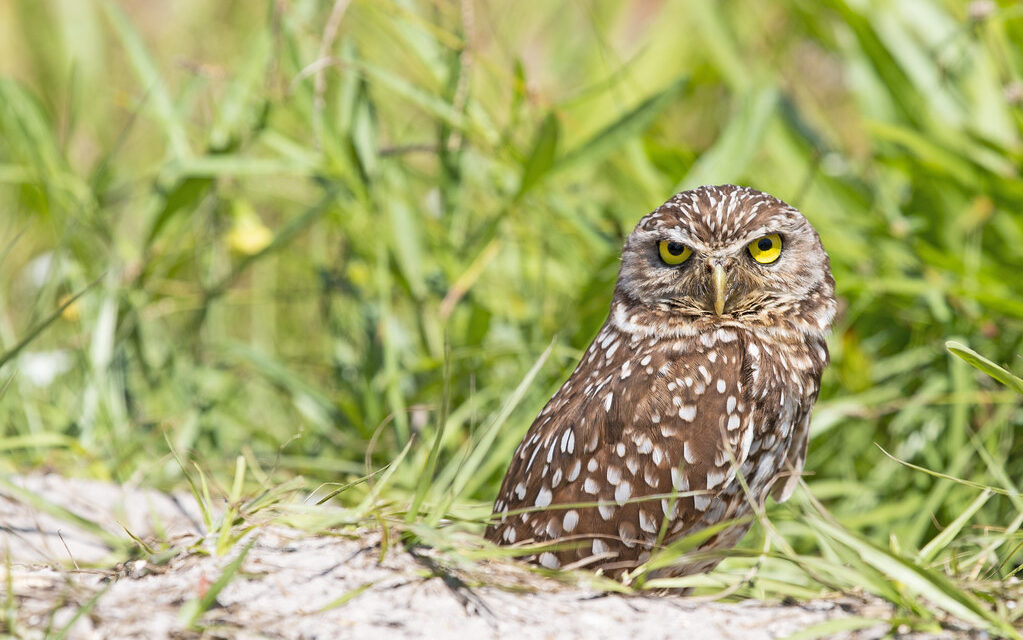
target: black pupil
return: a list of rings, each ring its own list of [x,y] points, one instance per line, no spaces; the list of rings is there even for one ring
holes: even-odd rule
[[[758,240],[757,247],[762,251],[766,251],[771,248],[773,243],[770,239],[765,237]]]
[[[667,249],[670,254],[674,256],[679,256],[684,252],[685,248],[683,244],[676,242],[668,242]]]

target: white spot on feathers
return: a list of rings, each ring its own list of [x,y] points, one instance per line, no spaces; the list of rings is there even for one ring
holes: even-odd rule
[[[563,527],[566,532],[572,532],[575,528],[577,526],[579,517],[577,512],[574,510],[568,510],[563,517]]]
[[[638,540],[636,536],[636,530],[634,525],[630,522],[626,521],[619,522],[618,528],[619,538],[626,547],[633,548]]]
[[[682,405],[679,410],[679,418],[688,422],[692,422],[696,415],[697,409],[695,405]]]
[[[652,488],[657,489],[659,486],[659,479],[656,474],[654,469],[648,468],[644,470],[644,479],[647,484]]]
[[[542,566],[549,569],[557,569],[561,567],[560,562],[554,554],[550,552],[545,552],[540,554],[539,561]]]
[[[688,491],[689,487],[688,478],[683,475],[677,467],[672,467],[671,472],[672,484],[675,490],[680,491]]]
[[[637,452],[641,454],[648,454],[652,451],[653,447],[652,441],[650,439],[646,434],[640,434],[633,438],[637,446]]]
[[[705,511],[710,504],[711,498],[709,495],[693,495],[694,505],[697,510],[701,511]]]
[[[615,341],[608,347],[605,356],[606,358],[610,358],[614,353],[617,349],[619,345],[619,341]]]
[[[567,481],[571,482],[577,479],[581,469],[581,460],[576,459],[573,464],[567,476]]]
[[[527,462],[526,470],[528,471],[530,470],[537,455],[540,450],[540,447],[534,446],[532,455],[531,455],[528,464]]]
[[[595,480],[591,477],[587,477],[585,481],[584,480],[583,491],[592,495],[596,495],[599,491],[599,486]]]
[[[548,538],[554,539],[558,538],[561,534],[561,527],[559,522],[554,517],[548,520],[546,527],[546,533]]]
[[[624,504],[631,496],[631,484],[627,481],[623,480],[616,488],[615,493],[615,500],[620,505]]]
[[[724,482],[726,475],[725,473],[719,470],[713,470],[708,472],[707,477],[707,488],[711,489]]]
[[[535,502],[535,507],[545,507],[551,505],[552,495],[551,490],[545,486],[543,486],[538,493]]]
[[[640,527],[642,530],[651,533],[657,533],[658,529],[656,520],[647,514],[646,510],[640,509],[638,511]]]
[[[626,461],[626,466],[631,474],[635,475],[638,469],[638,463],[637,459],[633,457],[629,457]]]
[[[677,501],[670,505],[667,499],[661,499],[661,505],[662,513],[669,521],[674,520],[677,514]]]

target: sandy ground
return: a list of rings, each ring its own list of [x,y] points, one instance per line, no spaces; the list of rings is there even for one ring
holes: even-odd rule
[[[381,561],[378,535],[315,536],[273,525],[253,531],[254,543],[233,580],[219,594],[214,605],[201,619],[204,637],[273,638],[643,638],[782,638],[832,619],[853,622],[852,615],[871,614],[840,602],[824,601],[788,606],[750,601],[734,604],[701,602],[679,596],[627,597],[600,593],[530,576],[530,589],[468,587],[458,579],[437,577],[428,560],[395,547]],[[160,565],[135,560],[108,572],[75,568],[103,562],[109,551],[99,538],[63,518],[53,517],[19,492],[0,486],[0,554],[9,553],[9,561],[0,566],[0,631],[28,637],[44,637],[69,625],[70,638],[171,638],[199,636],[183,627],[181,608],[208,588],[245,544],[237,544],[226,558],[199,552],[182,552]],[[159,535],[184,549],[199,541],[199,548],[212,548],[214,540],[201,540],[200,515],[192,498],[101,483],[41,475],[8,479],[17,486],[98,524],[111,533],[124,536],[122,524],[139,537]],[[880,625],[841,635],[850,638],[882,638],[888,627]],[[74,620],[75,613],[94,598],[91,608]],[[873,615],[883,618],[888,611],[874,607]],[[11,609],[16,623],[8,628]]]

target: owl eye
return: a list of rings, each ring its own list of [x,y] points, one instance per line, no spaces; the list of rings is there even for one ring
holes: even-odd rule
[[[749,253],[755,261],[762,264],[768,264],[777,260],[780,255],[782,247],[782,242],[781,237],[777,234],[771,234],[752,241],[748,246]]]
[[[692,254],[692,249],[681,243],[662,239],[659,243],[659,255],[663,262],[668,265],[678,265],[684,263]]]

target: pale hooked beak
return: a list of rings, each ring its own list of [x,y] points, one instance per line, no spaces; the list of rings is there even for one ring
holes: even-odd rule
[[[726,279],[726,274],[724,266],[719,263],[713,264],[713,271],[712,275],[714,291],[714,309],[717,315],[723,315],[727,284]]]

